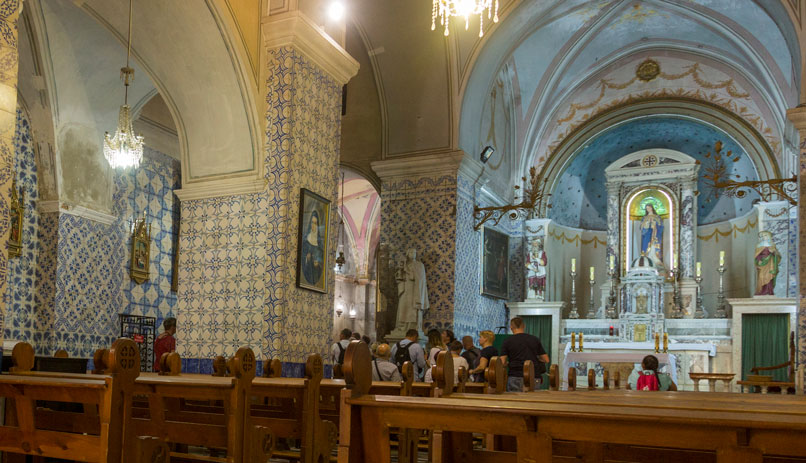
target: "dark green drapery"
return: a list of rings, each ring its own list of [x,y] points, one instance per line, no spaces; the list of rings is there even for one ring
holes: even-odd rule
[[[742,356],[741,377],[745,380],[752,367],[760,367],[780,365],[789,360],[788,344],[789,332],[789,314],[744,314],[742,318]],[[759,373],[765,375],[772,374],[774,381],[788,381],[788,368]]]
[[[550,315],[542,315],[538,316],[523,316],[526,333],[531,334],[538,337],[545,350],[551,359],[553,360],[551,348],[551,326],[552,324]],[[493,344],[499,352],[504,341],[509,335],[501,334],[496,336]],[[548,389],[548,375],[544,374],[542,389]],[[545,367],[548,369],[548,365]]]

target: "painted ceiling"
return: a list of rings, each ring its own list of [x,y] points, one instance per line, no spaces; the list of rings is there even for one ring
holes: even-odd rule
[[[636,151],[655,148],[662,148],[680,151],[694,158],[704,165],[711,161],[705,155],[714,152],[713,148],[716,141],[723,141],[723,153],[739,154],[738,161],[726,163],[732,178],[738,180],[754,180],[758,178],[754,165],[741,147],[725,133],[714,127],[695,120],[661,116],[633,120],[611,128],[590,140],[573,159],[564,171],[552,195],[549,217],[566,226],[591,230],[606,230],[606,204],[607,198],[604,171],[611,163]],[[748,213],[758,196],[754,193],[741,199],[722,196],[717,198],[700,176],[698,183],[698,224],[703,225],[728,220]]]

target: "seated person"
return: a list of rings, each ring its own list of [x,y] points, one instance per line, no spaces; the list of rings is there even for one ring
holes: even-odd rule
[[[628,378],[627,389],[637,390],[658,391],[678,391],[676,386],[668,374],[658,372],[659,363],[658,358],[653,355],[647,355],[642,361],[641,371],[634,370]]]
[[[474,382],[484,382],[484,372],[488,365],[491,358],[498,355],[498,350],[493,346],[495,335],[492,331],[488,330],[480,332],[480,342],[482,349],[475,368],[471,372],[473,375]]]
[[[460,368],[463,367],[469,372],[469,367],[467,362],[461,355],[463,347],[462,343],[455,340],[448,345],[449,351],[453,359],[453,366],[455,382],[458,382],[458,373]],[[427,382],[433,382],[432,369],[431,367],[426,373],[424,381]]]
[[[390,361],[391,351],[389,345],[384,343],[378,346],[376,352],[376,356],[372,363],[372,377],[373,381],[402,381],[402,377],[396,365]]]

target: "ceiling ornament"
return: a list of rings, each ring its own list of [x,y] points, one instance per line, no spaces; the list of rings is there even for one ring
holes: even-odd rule
[[[649,82],[653,80],[659,76],[661,72],[660,64],[656,61],[651,59],[647,59],[640,64],[636,69],[636,77],[640,80],[644,82]]]
[[[126,65],[119,71],[124,83],[124,103],[120,108],[117,130],[113,136],[105,132],[104,143],[104,155],[112,168],[138,167],[142,159],[144,141],[142,136],[134,134],[130,110],[128,103],[128,89],[130,82],[134,80],[134,69],[129,66],[131,50],[132,22],[133,0],[130,0]]]
[[[465,30],[469,29],[469,21],[471,16],[479,15],[479,37],[483,37],[483,24],[485,15],[495,23],[499,20],[498,14],[499,0],[433,0],[432,9],[432,20],[431,31],[435,30],[438,18],[440,25],[444,27],[444,35],[449,36],[449,25],[451,17],[464,17],[465,23]]]
[[[544,193],[545,189],[545,179],[538,175],[536,169],[533,165],[530,169],[530,178],[522,177],[522,181],[528,186],[522,189],[519,185],[514,186],[516,203],[502,206],[494,206],[484,207],[474,206],[474,216],[476,223],[474,226],[474,230],[478,231],[486,222],[492,220],[494,225],[498,225],[503,218],[508,216],[513,221],[520,219],[532,218],[537,217],[538,212],[543,210],[543,204],[548,201],[551,195]],[[550,208],[551,204],[546,204],[545,208]],[[522,192],[519,199],[519,193]]]
[[[749,180],[741,181],[740,176],[731,174],[727,166],[727,162],[739,162],[740,154],[734,155],[729,149],[726,153],[722,153],[723,145],[721,141],[717,141],[713,152],[706,153],[707,164],[703,166],[703,172],[702,177],[706,186],[710,188],[714,198],[718,199],[721,194],[731,198],[743,198],[753,190],[760,196],[761,200],[767,202],[784,200],[789,202],[792,206],[797,206],[798,188],[798,180],[796,175],[790,178],[776,178],[765,180]]]

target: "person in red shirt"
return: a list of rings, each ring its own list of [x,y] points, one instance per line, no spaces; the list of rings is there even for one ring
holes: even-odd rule
[[[176,318],[170,317],[164,320],[163,324],[164,332],[158,336],[154,343],[154,354],[155,356],[154,371],[159,373],[159,360],[164,353],[170,353],[175,351],[176,347],[176,339],[173,337],[176,332]]]

